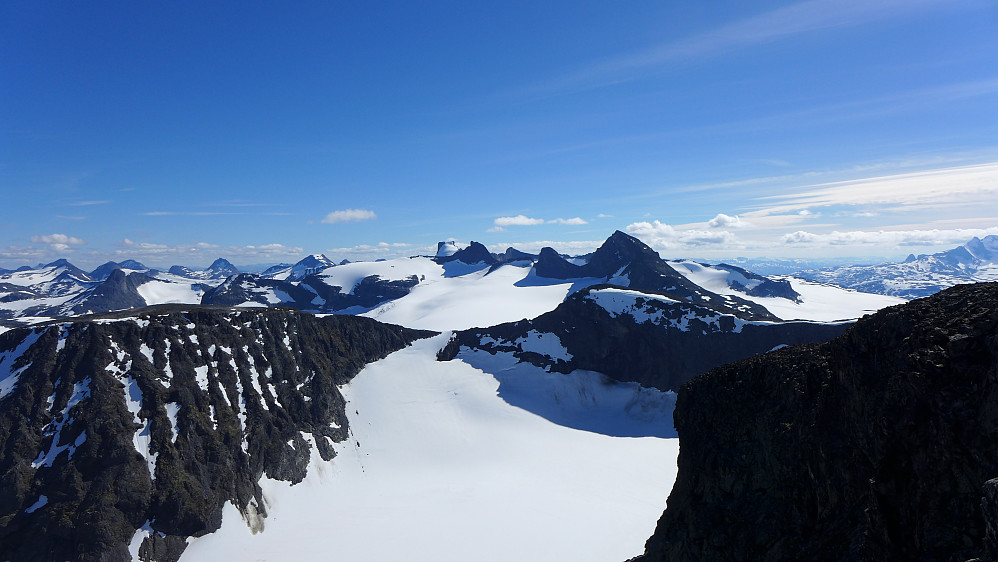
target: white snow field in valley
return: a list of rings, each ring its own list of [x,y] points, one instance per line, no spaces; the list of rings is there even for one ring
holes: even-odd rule
[[[296,486],[264,478],[262,484],[268,513],[262,533],[252,534],[236,509],[227,503],[220,531],[191,541],[183,560],[348,560],[353,562],[398,560],[433,561],[480,560],[484,561],[623,560],[640,554],[662,511],[675,478],[678,440],[655,437],[616,437],[563,426],[509,404],[497,395],[498,379],[461,361],[437,362],[434,355],[450,336],[446,333],[417,343],[365,368],[342,390],[347,399],[352,436],[337,446],[337,457],[325,464],[314,451],[307,479]],[[577,383],[560,374],[566,384],[539,381],[531,400],[550,411],[561,407],[571,415],[587,408],[602,385],[579,381],[575,398],[567,390]],[[637,385],[618,388],[617,392],[637,391]],[[517,384],[530,385],[529,379],[519,378]],[[635,417],[636,426],[648,423]],[[671,408],[661,413],[671,418]]]

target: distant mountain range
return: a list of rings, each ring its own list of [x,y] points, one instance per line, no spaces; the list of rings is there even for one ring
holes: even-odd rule
[[[898,344],[902,358],[932,367],[938,349],[953,351],[955,370],[990,353],[990,339],[964,340],[960,319],[926,319],[935,306],[894,307],[830,347],[801,347],[834,339],[865,315],[905,300],[787,276],[766,277],[738,265],[664,259],[641,241],[618,230],[587,256],[567,256],[554,250],[489,252],[485,245],[441,242],[436,255],[339,264],[320,253],[258,273],[241,272],[223,258],[202,270],[175,266],[164,272],[127,259],[84,271],[63,260],[0,274],[0,313],[8,329],[0,334],[0,558],[104,560],[321,559],[333,552],[345,559],[398,559],[398,550],[379,550],[383,536],[430,536],[429,543],[414,545],[417,559],[469,559],[500,530],[513,544],[496,546],[506,559],[523,559],[522,537],[544,529],[527,553],[537,559],[577,559],[613,535],[606,559],[619,560],[638,554],[665,502],[679,455],[671,411],[681,398],[680,430],[708,444],[685,454],[678,492],[702,489],[710,501],[732,502],[731,482],[754,492],[781,489],[780,474],[817,469],[836,475],[839,468],[775,447],[759,451],[773,420],[780,436],[815,437],[783,414],[806,395],[823,397],[829,407],[846,403],[835,388],[845,380],[867,381],[886,370],[868,360],[901,365],[889,352],[908,330],[891,319],[918,318],[922,340]],[[958,382],[874,419],[917,419],[926,401],[981,389]],[[754,520],[745,515],[723,526],[692,524],[692,539],[751,533]],[[836,433],[863,416],[848,410],[842,420],[830,409],[820,419],[828,448],[844,447]],[[758,368],[751,383],[731,370],[696,378],[714,367],[752,357]],[[765,485],[741,484],[747,471],[778,460],[784,473],[764,474]],[[648,560],[657,559],[672,539],[657,533],[648,544]],[[991,240],[965,248],[979,272]],[[788,513],[812,514],[820,506],[790,498]],[[940,300],[950,309],[968,301],[953,290]],[[865,410],[885,405],[857,391]],[[556,537],[545,528],[555,513],[561,523]],[[782,519],[760,527],[778,537]],[[863,490],[870,475],[857,471],[856,490]],[[797,363],[813,366],[811,379],[794,369]],[[933,324],[955,324],[949,335],[931,329]],[[441,544],[440,527],[460,530]],[[689,389],[708,389],[691,402]],[[698,473],[705,486],[687,484]],[[745,514],[759,508],[746,500]]]
[[[924,297],[958,284],[998,280],[998,236],[991,235],[981,239],[976,237],[965,244],[950,250],[930,255],[909,255],[905,262],[862,266],[845,266],[801,271],[793,274],[798,277],[819,282],[831,284],[860,291],[901,297],[908,299]]]
[[[464,247],[442,242],[436,256],[420,256],[373,262],[336,262],[321,254],[309,255],[295,264],[275,266],[259,274],[244,273],[221,257],[201,271],[175,264],[166,272],[150,268],[137,261],[108,262],[87,273],[63,259],[34,268],[26,267],[0,275],[0,325],[11,327],[37,321],[161,304],[290,307],[312,312],[362,314],[378,317],[393,314],[382,305],[407,296],[419,286],[442,288],[453,285],[486,287],[492,281],[521,271],[529,275],[509,281],[519,287],[571,284],[570,292],[601,283],[626,287],[692,302],[727,314],[752,315],[760,319],[814,318],[805,313],[788,316],[785,310],[792,302],[803,306],[789,308],[804,310],[814,302],[803,303],[791,280],[758,275],[739,267],[723,264],[712,266],[685,261],[667,261],[637,239],[617,231],[594,253],[579,257],[566,256],[549,247],[534,255],[511,248],[496,255],[476,241]],[[774,305],[782,308],[778,314],[765,308]]]

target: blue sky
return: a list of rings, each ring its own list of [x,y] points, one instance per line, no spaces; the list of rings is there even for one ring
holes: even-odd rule
[[[132,256],[151,265],[205,265],[220,255],[242,264],[288,261],[319,251],[339,261],[430,252],[439,239],[477,240],[500,252],[507,244],[533,251],[546,244],[569,253],[590,251],[617,228],[635,234],[669,257],[900,256],[952,247],[976,235],[998,234],[998,5],[992,0],[814,0],[790,2],[221,3],[4,2],[0,7],[0,266],[8,267],[65,257],[84,266]]]

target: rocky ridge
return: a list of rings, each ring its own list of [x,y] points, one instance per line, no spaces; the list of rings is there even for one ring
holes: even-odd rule
[[[678,478],[658,527],[639,560],[995,560],[998,553],[998,447],[998,283],[953,286],[933,296],[883,310],[860,320],[841,337],[823,344],[788,348],[720,367],[690,381],[680,391],[674,418],[681,442]]]
[[[177,560],[188,538],[217,530],[224,502],[233,502],[253,527],[262,528],[266,511],[258,481],[261,477],[300,482],[313,454],[329,461],[335,453],[332,445],[347,438],[349,429],[344,400],[338,389],[366,365],[430,333],[381,324],[366,318],[334,316],[322,318],[291,310],[159,306],[44,326],[16,329],[0,334],[0,558],[22,560],[131,560],[129,544],[146,560]]]
[[[843,323],[779,322],[746,320],[730,313],[728,306],[720,309],[610,285],[599,285],[583,289],[571,295],[554,310],[532,319],[457,332],[438,357],[442,360],[454,359],[464,350],[479,350],[490,354],[509,353],[516,360],[533,364],[552,372],[569,373],[578,369],[596,371],[622,382],[634,382],[664,391],[675,390],[691,378],[721,364],[765,352],[784,345],[825,341],[842,333],[847,328]]]

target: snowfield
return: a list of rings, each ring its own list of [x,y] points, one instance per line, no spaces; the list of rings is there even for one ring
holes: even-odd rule
[[[337,445],[337,457],[325,464],[314,451],[307,479],[297,486],[265,479],[262,483],[268,512],[262,533],[253,534],[231,503],[226,506],[220,531],[191,541],[183,560],[247,559],[252,560],[348,560],[352,562],[398,560],[483,561],[623,560],[640,554],[663,509],[675,478],[678,440],[655,437],[621,438],[564,427],[500,399],[497,378],[462,361],[436,362],[435,353],[449,338],[448,333],[415,344],[367,367],[343,389],[351,418],[351,440]],[[583,393],[566,393],[575,383],[565,374],[566,384],[539,381],[530,399],[548,410],[578,411],[602,385],[582,382]],[[532,383],[521,377],[514,387]]]
[[[538,280],[528,262],[516,262],[504,265],[490,273],[486,264],[468,265],[457,261],[439,265],[426,258],[411,258],[421,266],[417,269],[411,264],[399,264],[397,271],[425,276],[409,294],[360,314],[380,321],[414,328],[441,331],[484,327],[538,316],[557,307],[570,292],[602,281],[598,279],[568,280]],[[353,287],[361,279],[360,274],[345,275],[335,271],[353,266],[365,266],[364,273],[381,275],[385,279],[404,278],[397,275],[393,277],[392,263],[401,259],[383,262],[349,264],[328,269],[328,284]],[[344,284],[334,283],[333,279],[342,280]]]
[[[760,304],[782,320],[806,320],[822,322],[831,322],[843,320],[853,320],[886,307],[906,303],[907,299],[877,294],[867,293],[787,276],[770,276],[771,279],[789,281],[793,289],[801,295],[799,304],[784,298],[751,296],[733,289],[727,284],[732,272],[722,269],[703,265],[692,261],[668,261],[670,266],[693,282],[712,292],[723,295],[734,295]]]
[[[162,278],[156,278],[137,287],[137,291],[148,305],[175,303],[199,303],[203,294],[203,290],[194,288],[194,282],[190,280],[171,275],[161,275]]]

